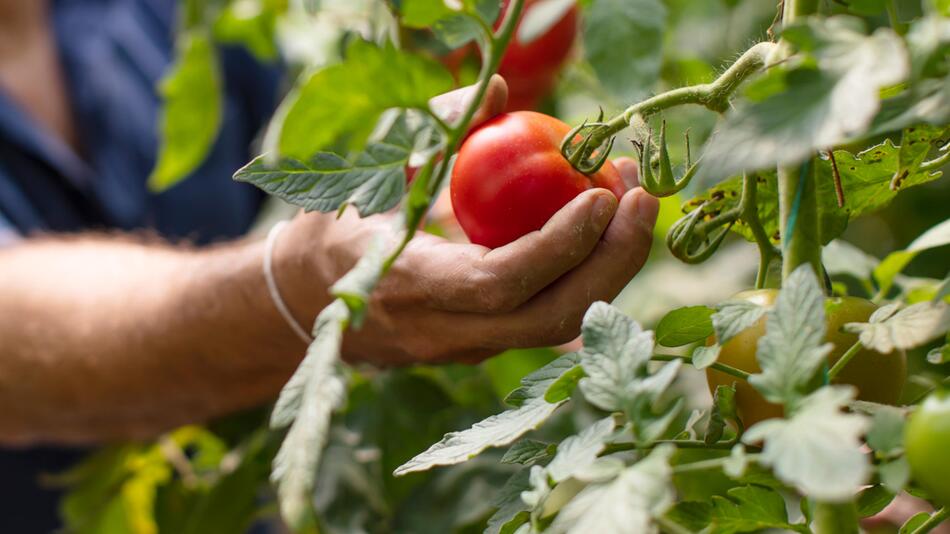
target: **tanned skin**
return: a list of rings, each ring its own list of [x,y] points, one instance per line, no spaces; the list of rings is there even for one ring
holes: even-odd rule
[[[81,233],[68,235],[31,235],[0,251],[0,407],[0,444],[95,443],[128,438],[147,438],[184,423],[199,422],[272,400],[300,362],[306,348],[279,315],[267,291],[262,271],[264,242],[253,238],[202,248],[133,235]],[[589,302],[613,299],[643,265],[650,247],[658,202],[636,187],[619,200],[602,188],[585,192],[557,213],[544,228],[495,251],[424,234],[414,239],[372,298],[368,320],[361,330],[346,334],[343,350],[346,360],[384,365],[456,361],[475,362],[507,348],[558,344],[574,338]],[[333,214],[299,214],[279,237],[273,263],[277,281],[297,320],[308,328],[329,300],[328,287],[353,266],[375,234],[392,231],[392,214],[359,219],[350,209],[340,220]],[[43,1],[0,0],[0,86],[33,120],[82,154],[77,137],[48,20],[48,7]],[[503,79],[495,77],[476,119],[481,122],[503,111],[508,93]],[[433,99],[433,108],[451,120],[474,93],[470,87]],[[622,158],[617,164],[629,185],[636,185],[636,164]]]

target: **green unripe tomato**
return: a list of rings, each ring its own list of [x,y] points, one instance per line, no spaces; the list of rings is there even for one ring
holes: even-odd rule
[[[950,506],[950,392],[940,391],[929,395],[910,417],[905,428],[905,447],[906,455],[914,480],[925,489],[934,502],[940,506]]]
[[[906,376],[906,356],[900,351],[884,354],[862,348],[836,378],[835,383],[849,384],[858,388],[858,399],[885,404],[896,404],[900,397]],[[841,331],[844,325],[853,322],[865,322],[878,307],[867,300],[854,297],[837,297],[826,300],[826,340],[835,346],[828,356],[829,368],[858,340],[857,335]],[[747,382],[730,375],[711,369],[707,369],[707,381],[712,392],[718,386],[736,384],[736,400],[738,414],[746,427],[765,419],[783,416],[782,406],[767,401]],[[766,332],[766,318],[764,317],[754,325],[735,336],[722,347],[718,361],[750,373],[757,373],[761,370],[756,360],[757,340]],[[778,294],[777,290],[768,289],[741,292],[733,298],[740,300],[745,300],[767,307],[773,306]]]

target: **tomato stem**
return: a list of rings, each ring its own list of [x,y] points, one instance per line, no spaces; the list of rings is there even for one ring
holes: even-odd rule
[[[856,534],[859,532],[858,527],[858,519],[856,507],[853,500],[842,503],[835,503],[817,502],[814,506],[814,520],[813,529],[816,534]]]
[[[731,450],[738,442],[734,440],[726,441],[709,444],[702,440],[688,440],[662,439],[654,441],[649,444],[640,444],[631,442],[615,443],[608,444],[599,455],[600,457],[620,452],[632,450],[647,450],[663,444],[670,444],[682,449]],[[705,461],[696,463],[704,465],[700,469],[708,469],[721,466],[721,459],[714,459],[720,461],[720,463],[714,464],[706,464]],[[757,450],[757,447],[750,447]],[[749,455],[750,458],[755,455]]]
[[[828,372],[828,382],[833,381],[834,379],[854,357],[861,349],[862,345],[860,341],[857,341],[838,359]]]
[[[762,289],[766,286],[769,269],[772,260],[780,256],[764,229],[758,213],[757,190],[759,176],[754,173],[746,173],[743,177],[743,191],[740,203],[741,220],[747,224],[753,236],[759,251],[759,265],[756,278],[755,289]]]
[[[699,471],[722,468],[731,458],[728,456],[720,458],[716,458],[695,462],[673,466],[673,473],[678,474],[689,472]],[[746,455],[746,459],[750,461],[756,461],[760,455],[757,454]],[[730,442],[729,450],[734,444]]]
[[[783,280],[802,264],[809,263],[820,280],[824,278],[821,260],[822,247],[820,242],[816,175],[813,157],[809,157],[806,161],[797,165],[779,166],[778,171],[780,226],[783,261]],[[783,7],[783,25],[787,25],[817,12],[819,0],[786,0]],[[789,44],[783,40],[779,42],[780,50],[778,60],[785,59],[792,54]]]
[[[750,374],[737,368],[717,362],[715,362],[709,367],[711,368],[730,375],[734,376],[743,380],[748,380]],[[692,359],[688,356],[682,355],[656,354],[650,359],[653,361],[666,361],[683,360],[690,364]]]
[[[637,116],[645,119],[654,114],[666,109],[687,104],[697,104],[722,114],[729,108],[729,99],[742,82],[765,66],[767,58],[776,45],[770,42],[760,42],[747,50],[725,71],[714,82],[678,88],[659,94],[631,106],[599,127],[594,129],[589,136],[584,159],[621,131],[628,127]]]

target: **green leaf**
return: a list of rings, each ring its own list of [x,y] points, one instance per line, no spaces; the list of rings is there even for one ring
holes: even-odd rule
[[[883,486],[878,484],[861,490],[858,495],[856,501],[858,515],[862,518],[873,516],[883,510],[886,506],[892,502],[896,495],[888,490]]]
[[[901,410],[888,406],[883,406],[872,415],[871,425],[867,435],[867,444],[874,450],[887,454],[898,451],[903,445],[904,416]]]
[[[530,465],[545,460],[550,460],[557,449],[557,445],[530,439],[522,439],[513,444],[501,459],[501,463]]]
[[[268,435],[263,432],[255,432],[247,441],[244,448],[240,449],[240,463],[231,471],[223,472],[221,476],[208,491],[194,498],[194,505],[184,519],[183,525],[174,531],[180,534],[227,534],[246,531],[256,518],[260,505],[259,493],[262,485],[266,483],[272,460],[276,451],[276,440],[273,434]]]
[[[438,20],[459,15],[463,11],[450,7],[450,3],[440,0],[402,0],[401,7],[402,23],[408,27],[417,28],[426,28],[430,27]]]
[[[690,306],[676,309],[670,312],[661,319],[656,328],[657,343],[667,347],[677,347],[705,340],[709,336],[713,334],[713,326],[710,318],[715,310],[705,306]]]
[[[727,493],[728,497],[713,496],[711,513],[712,527],[711,532],[718,534],[730,534],[740,532],[752,532],[770,528],[783,529],[795,528],[789,523],[784,500],[781,495],[771,489],[755,486],[745,486],[731,489]]]
[[[882,101],[880,111],[875,117],[866,135],[867,137],[898,131],[910,126],[923,123],[935,125],[945,125],[950,119],[950,75],[940,79],[926,79],[919,82],[899,94]]]
[[[746,171],[752,171],[800,163],[816,150],[827,149],[866,132],[880,107],[879,90],[905,80],[909,71],[907,53],[902,41],[891,29],[881,28],[868,37],[854,28],[854,19],[847,17],[834,17],[826,19],[812,19],[784,30],[783,37],[803,50],[812,61],[800,61],[798,65],[772,67],[764,82],[773,88],[769,95],[757,101],[744,104],[729,112],[704,150],[703,161],[696,178],[701,183],[711,184]]]
[[[158,530],[155,514],[155,500],[159,488],[171,480],[172,469],[158,444],[130,445],[106,449],[95,454],[62,477],[73,487],[60,504],[62,517],[72,532],[79,534],[118,533],[132,532],[150,534],[157,534]]]
[[[910,468],[905,456],[902,456],[892,460],[881,463],[878,468],[882,484],[891,492],[897,494],[904,490],[911,477]]]
[[[530,490],[531,486],[529,482],[529,468],[524,468],[515,473],[505,484],[493,499],[492,503],[498,510],[489,518],[484,534],[512,534],[521,525],[528,521],[528,506],[521,498],[522,492]]]
[[[608,416],[587,427],[578,434],[567,438],[558,445],[556,454],[552,461],[544,468],[547,475],[552,482],[559,483],[586,469],[593,464],[605,447],[608,439],[613,436],[616,423],[612,416]]]
[[[756,358],[763,373],[750,376],[749,382],[769,401],[788,405],[793,404],[803,396],[816,373],[826,362],[826,358],[833,346],[824,342],[826,328],[825,323],[824,296],[814,272],[808,264],[802,264],[786,279],[773,309],[767,313],[766,334],[758,340]]]
[[[357,40],[348,48],[345,62],[314,72],[296,90],[281,127],[279,145],[280,155],[306,161],[316,153],[345,140],[350,148],[361,148],[383,111],[392,108],[427,109],[429,98],[452,89],[453,81],[451,75],[439,64],[433,60],[394,49],[389,45],[381,47]]]
[[[860,344],[886,355],[896,349],[905,350],[920,346],[945,335],[950,327],[950,305],[942,301],[924,301],[909,306],[886,317],[871,317],[867,323],[849,323],[844,326],[845,331],[859,334]]]
[[[557,402],[568,399],[576,388],[579,382],[585,375],[582,365],[577,365],[564,373],[553,383],[549,387],[545,393],[544,398],[547,402]]]
[[[560,357],[522,378],[519,387],[507,395],[503,402],[513,406],[521,406],[524,402],[533,398],[544,397],[551,386],[556,383],[564,374],[572,371],[577,365],[580,357],[575,353],[569,353]]]
[[[648,385],[644,378],[646,367],[652,356],[653,346],[653,332],[645,331],[634,321],[615,308],[603,302],[596,302],[587,310],[582,325],[583,349],[581,353],[581,363],[587,376],[581,380],[580,387],[586,399],[599,408],[609,411],[622,410],[637,397],[646,392],[653,399],[666,388],[652,380]],[[665,365],[666,372],[660,371],[654,376],[674,375],[680,364],[678,360]],[[647,385],[660,386],[648,392],[642,389]]]
[[[900,273],[919,253],[935,248],[950,244],[950,218],[930,229],[913,241],[906,249],[890,253],[874,270],[874,276],[880,287],[882,293],[886,293],[890,288],[896,275]]]
[[[546,421],[564,401],[553,403],[546,402],[543,397],[549,386],[564,372],[572,368],[576,362],[576,355],[570,354],[562,357],[524,378],[521,387],[509,396],[510,402],[518,407],[489,417],[463,431],[449,433],[440,441],[396,469],[394,475],[399,476],[418,471],[424,471],[436,466],[451,465],[461,463],[479,454],[487,448],[508,445]]]
[[[838,207],[834,187],[832,165],[830,160],[818,159],[816,167],[817,173],[821,241],[826,244],[841,234],[847,227],[848,221],[885,207],[904,189],[933,181],[941,176],[941,172],[913,172],[902,180],[896,189],[891,188],[892,180],[899,168],[899,149],[889,139],[856,155],[844,150],[835,150],[834,154],[845,195],[845,205],[843,209]],[[778,189],[775,171],[758,172],[757,208],[766,233],[777,243],[779,235],[778,222]],[[684,204],[683,211],[688,213],[704,203],[707,211],[723,211],[738,205],[742,188],[741,176],[724,181]],[[747,225],[740,221],[732,229],[750,241],[755,241]]]
[[[853,387],[824,386],[797,403],[795,410],[790,419],[768,419],[755,424],[743,434],[742,441],[747,444],[765,443],[759,461],[762,465],[771,466],[776,476],[784,482],[796,486],[804,495],[820,501],[838,502],[852,497],[867,481],[871,473],[868,455],[861,451],[862,438],[869,425],[868,417],[860,414],[846,413],[842,410],[856,393]]]
[[[278,17],[288,8],[286,3],[264,0],[241,0],[236,2],[230,2],[222,9],[214,23],[213,30],[215,39],[224,43],[235,43],[243,45],[261,61],[275,61],[278,57],[276,30]]]
[[[346,390],[344,380],[337,368],[340,360],[340,350],[344,329],[349,319],[349,311],[344,302],[338,299],[320,313],[314,327],[314,340],[308,348],[306,356],[281,392],[272,413],[271,426],[275,428],[290,427],[274,460],[271,478],[276,483],[282,517],[293,529],[302,529],[313,521],[311,500],[316,473],[327,437],[332,411],[344,401]]]
[[[888,0],[845,0],[851,12],[858,15],[871,16],[880,14],[884,12],[886,4]]]
[[[160,120],[160,148],[157,162],[149,178],[149,189],[157,192],[166,190],[185,178],[203,162],[215,142],[222,117],[222,83],[215,51],[208,34],[200,30],[184,31],[177,39],[177,59],[160,83],[159,92],[164,102]]]
[[[270,194],[309,211],[333,212],[346,204],[354,204],[362,217],[392,209],[400,200],[405,190],[405,167],[409,154],[403,148],[370,143],[353,164],[335,154],[322,152],[316,154],[306,162],[287,157],[280,160],[277,165],[269,165],[267,155],[257,157],[234,175],[235,180],[254,184]]]
[[[718,343],[708,346],[699,346],[694,349],[691,355],[691,363],[695,368],[700,370],[708,368],[717,361],[722,347]]]
[[[665,518],[670,521],[687,529],[691,532],[700,532],[712,522],[712,503],[693,501],[681,501],[677,503],[666,513]]]
[[[859,280],[870,280],[874,269],[880,261],[853,245],[840,239],[834,239],[822,250],[822,262],[826,272],[830,275],[849,275]]]
[[[949,128],[928,125],[924,124],[903,129],[899,153],[899,164],[897,172],[892,181],[892,188],[899,189],[904,179],[912,173],[919,172],[920,166],[924,163],[932,149],[935,140],[944,140]]]
[[[585,57],[592,67],[605,89],[622,101],[629,101],[643,96],[651,90],[658,79],[661,67],[663,35],[667,18],[667,9],[661,0],[597,0],[585,11],[583,36]]]
[[[767,310],[766,308],[748,300],[731,300],[718,305],[715,312],[711,317],[719,345],[723,345],[740,333],[758,323]]]
[[[674,449],[670,446],[661,446],[656,448],[645,458],[621,471],[614,479],[608,482],[588,485],[561,509],[550,528],[550,532],[560,534],[569,532],[627,534],[639,534],[656,531],[655,518],[662,517],[673,505],[675,497],[671,479],[672,471],[669,462]]]

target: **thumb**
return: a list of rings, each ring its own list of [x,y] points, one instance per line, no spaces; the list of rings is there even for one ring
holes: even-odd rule
[[[478,91],[478,84],[458,89],[432,98],[429,102],[430,108],[435,114],[450,125],[459,122],[464,111],[475,97]],[[473,117],[471,126],[474,127],[503,112],[507,103],[508,95],[508,85],[500,75],[495,75],[489,80],[483,101]]]

